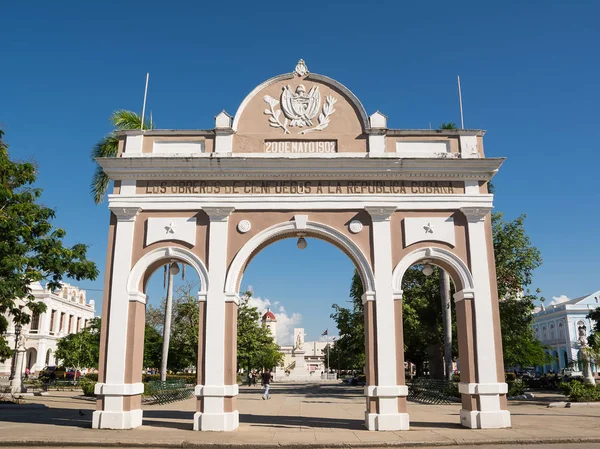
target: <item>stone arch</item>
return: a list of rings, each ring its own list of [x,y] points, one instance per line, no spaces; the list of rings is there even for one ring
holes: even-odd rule
[[[129,295],[136,295],[143,292],[148,275],[153,273],[165,260],[177,260],[190,266],[195,269],[198,274],[200,281],[200,290],[199,294],[206,294],[208,287],[208,272],[202,260],[195,254],[185,248],[167,246],[155,249],[147,253],[137,261],[130,273],[127,282],[127,291]]]
[[[423,260],[428,259],[448,272],[455,283],[456,291],[472,292],[474,287],[472,275],[465,263],[457,256],[452,252],[442,248],[434,247],[426,247],[417,249],[403,257],[394,269],[392,278],[393,288],[396,293],[401,293],[402,289],[402,280],[406,271],[413,265]]]
[[[235,256],[228,269],[225,284],[225,293],[236,294],[245,268],[252,258],[263,248],[267,245],[283,238],[296,236],[300,233],[310,237],[319,238],[333,244],[347,254],[355,264],[361,276],[365,292],[373,292],[375,287],[373,271],[367,258],[357,245],[347,236],[332,227],[316,222],[307,221],[304,228],[298,229],[296,221],[288,221],[271,226],[253,237],[243,246]]]

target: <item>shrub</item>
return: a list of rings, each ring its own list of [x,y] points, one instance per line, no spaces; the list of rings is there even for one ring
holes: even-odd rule
[[[600,385],[595,385],[585,384],[580,381],[572,381],[570,382],[560,382],[559,387],[564,394],[573,402],[595,402],[600,401]]]
[[[515,381],[517,378],[516,374],[513,372],[506,372],[505,375],[505,381],[508,383],[512,381]]]
[[[169,380],[184,380],[186,384],[196,385],[197,379],[196,374],[176,374],[172,375],[166,375],[167,382]],[[160,380],[160,374],[145,374],[141,377],[143,382],[158,381]]]
[[[98,382],[98,373],[88,373],[83,377],[86,379],[87,379]]]
[[[452,382],[456,382],[456,383],[460,382],[460,374],[452,374],[451,380]]]
[[[523,395],[525,391],[525,385],[523,381],[519,379],[515,379],[517,380],[507,381],[508,387],[508,396],[510,397]]]
[[[459,384],[456,382],[451,382],[447,385],[446,390],[446,394],[451,397],[455,397],[460,398],[461,396],[459,392]]]
[[[79,381],[79,385],[81,388],[83,392],[84,396],[95,397],[94,389],[97,382],[90,379],[88,379],[84,377]]]

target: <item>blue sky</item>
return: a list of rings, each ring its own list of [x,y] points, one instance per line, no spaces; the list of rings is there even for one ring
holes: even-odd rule
[[[598,184],[599,148],[600,61],[598,56],[600,3],[588,2],[543,1],[517,2],[321,2],[317,3],[255,2],[10,2],[3,5],[0,32],[0,122],[14,157],[38,162],[40,173],[38,185],[45,190],[43,202],[57,210],[56,224],[68,230],[67,243],[84,242],[90,245],[89,255],[103,271],[98,281],[82,283],[85,287],[102,289],[108,218],[106,204],[95,207],[87,191],[93,168],[88,155],[93,144],[111,129],[107,117],[117,108],[141,110],[145,72],[151,72],[148,106],[160,128],[213,128],[215,115],[223,109],[233,114],[245,95],[264,79],[292,70],[298,58],[304,58],[310,70],[338,79],[356,94],[370,114],[378,109],[388,116],[390,128],[426,128],[448,121],[459,122],[455,75],[462,77],[466,127],[486,129],[486,155],[508,157],[494,183],[497,191],[496,208],[511,218],[527,212],[527,231],[544,256],[544,265],[536,272],[533,287],[540,287],[547,298],[566,294],[570,298],[600,289],[599,237],[600,197]],[[302,323],[312,339],[332,325],[328,318],[331,303],[346,301],[352,267],[341,252],[320,242],[311,242],[304,253],[294,250],[292,241],[265,249],[250,265],[243,282],[254,287],[256,295],[284,305],[287,313],[302,313]],[[100,299],[100,291],[88,295]]]

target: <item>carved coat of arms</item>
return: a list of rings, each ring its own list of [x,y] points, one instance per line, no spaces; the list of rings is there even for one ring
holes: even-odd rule
[[[319,86],[312,86],[308,92],[304,84],[299,84],[293,88],[288,85],[284,87],[279,101],[268,95],[264,96],[264,100],[270,107],[264,110],[265,114],[270,116],[268,120],[271,127],[277,128],[281,128],[286,135],[290,133],[289,127],[308,128],[298,132],[298,134],[304,134],[315,131],[320,131],[324,129],[329,125],[331,115],[335,112],[334,105],[338,99],[332,96],[326,96],[325,101],[321,111],[321,94],[319,90]],[[308,71],[303,60],[300,60],[294,72],[298,77],[306,75]],[[314,120],[316,116],[317,122],[315,126]],[[280,103],[281,109],[276,108]]]

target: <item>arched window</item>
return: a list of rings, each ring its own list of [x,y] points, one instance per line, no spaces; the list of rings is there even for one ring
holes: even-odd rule
[[[539,339],[539,327],[536,326],[534,329],[534,337],[537,339]]]
[[[50,349],[48,349],[46,355],[45,363],[46,365],[50,365],[51,363],[52,354],[52,350]]]
[[[84,302],[84,298],[83,294],[80,294],[79,298],[80,304],[83,304]]]
[[[564,326],[562,322],[559,322],[558,327],[558,336],[560,339],[564,338]]]
[[[62,296],[64,299],[68,299],[68,292],[67,288],[63,288],[62,295]]]
[[[545,325],[542,328],[542,341],[548,340],[547,339],[547,329]]]
[[[549,327],[550,327],[550,339],[553,340],[555,339],[555,326],[552,322]]]

